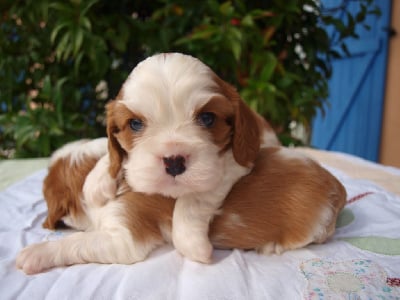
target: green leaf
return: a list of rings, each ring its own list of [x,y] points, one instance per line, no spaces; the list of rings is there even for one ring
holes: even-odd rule
[[[48,75],[44,77],[43,84],[42,93],[45,95],[50,98],[51,96],[52,87],[50,79],[50,76]]]
[[[88,1],[82,1],[81,4],[83,3],[86,5],[81,9],[81,13],[79,13],[83,16],[87,14],[90,8],[98,2],[100,1],[98,0],[92,0]]]
[[[71,25],[71,22],[68,20],[61,23],[54,27],[54,28],[51,33],[50,38],[51,43],[54,44],[57,37],[60,31],[65,28]]]
[[[68,31],[62,37],[56,48],[56,56],[58,60],[64,59],[65,61],[66,57],[66,54],[70,53],[68,52],[72,52],[71,49],[71,43],[70,45],[71,40],[70,38],[72,33]]]
[[[247,15],[242,19],[241,23],[243,26],[252,27],[255,25],[254,22],[253,18],[252,16],[248,14],[249,15]]]
[[[85,17],[81,17],[80,22],[81,26],[89,31],[92,31],[92,25],[89,19],[90,18]]]
[[[81,62],[84,56],[84,54],[85,53],[81,52],[79,53],[78,53],[75,59],[74,64],[74,73],[75,77],[79,77],[80,73],[80,70]]]
[[[177,39],[174,43],[174,45],[180,45],[187,44],[195,40],[202,40],[209,39],[209,38],[217,33],[217,28],[210,26],[206,27],[208,28],[200,29],[196,29],[193,33],[188,36]]]
[[[49,8],[51,8],[67,14],[72,12],[72,7],[67,5],[67,4],[59,2],[53,2],[49,4]]]
[[[58,81],[57,82],[55,86],[55,90],[54,94],[52,98],[55,105],[55,109],[57,117],[58,123],[62,125],[63,124],[63,120],[62,101],[63,100],[62,93],[62,88],[64,84],[68,79],[69,78],[63,78]]]
[[[64,133],[64,131],[58,127],[51,127],[49,131],[49,134],[53,136],[62,136]]]
[[[80,50],[83,42],[84,35],[84,31],[80,29],[77,29],[74,41],[74,46],[73,55],[76,56]]]
[[[268,1],[265,10],[253,7],[261,7],[244,0],[226,1],[209,0],[203,1],[181,1],[177,2],[162,0],[143,6],[140,1],[118,1],[112,4],[99,0],[36,0],[32,1],[11,1],[4,11],[5,16],[18,16],[22,21],[21,26],[15,26],[18,18],[3,18],[0,22],[0,98],[6,106],[2,111],[8,116],[0,119],[3,134],[0,138],[1,147],[15,147],[17,155],[37,156],[80,136],[92,137],[103,133],[104,128],[98,124],[88,123],[86,113],[81,111],[82,98],[87,99],[97,115],[104,114],[104,106],[96,100],[95,87],[100,80],[106,80],[109,87],[110,97],[115,96],[131,67],[144,57],[162,51],[176,51],[190,54],[201,59],[225,80],[235,85],[251,106],[282,130],[282,135],[293,141],[287,124],[294,119],[308,126],[316,112],[327,103],[328,87],[327,81],[332,71],[332,61],[335,57],[345,56],[346,50],[341,44],[370,26],[365,21],[374,21],[379,10],[372,0],[361,0],[353,2],[350,16],[350,9],[343,7],[341,11],[322,11],[318,1],[306,0]],[[294,48],[299,43],[307,55],[308,69],[297,63]],[[26,92],[31,90],[38,90],[39,94],[34,101],[40,106],[29,110],[30,100]],[[111,68],[111,62],[116,59],[124,62],[116,68]],[[327,28],[337,31],[332,41],[328,35]],[[303,11],[304,4],[311,6],[316,12]],[[15,135],[21,139],[16,142]]]
[[[14,137],[16,141],[18,146],[20,147],[26,143],[30,140],[34,139],[36,131],[36,128],[29,122],[25,122],[30,120],[26,118],[23,119],[21,117],[16,126],[14,134]]]
[[[231,16],[233,14],[234,10],[234,9],[231,2],[229,1],[227,1],[220,5],[220,9],[219,9],[222,14],[222,15],[227,16]]]
[[[260,75],[261,75],[262,80],[269,81],[270,81],[273,74],[277,65],[278,61],[276,57],[273,53],[269,52],[268,51],[265,55],[265,63]]]
[[[235,59],[237,60],[235,61],[239,61],[241,56],[242,48],[241,44],[242,43],[233,41],[231,44],[231,49]]]

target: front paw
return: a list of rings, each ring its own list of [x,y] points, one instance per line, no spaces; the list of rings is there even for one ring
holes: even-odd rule
[[[206,264],[211,263],[212,257],[213,247],[208,239],[197,238],[193,238],[193,237],[185,239],[174,237],[173,242],[176,249],[184,256],[191,260]]]
[[[35,274],[42,272],[50,268],[55,266],[54,263],[54,253],[51,249],[50,242],[43,242],[45,243],[35,244],[27,247],[20,251],[16,259],[16,267],[24,272],[28,275]]]

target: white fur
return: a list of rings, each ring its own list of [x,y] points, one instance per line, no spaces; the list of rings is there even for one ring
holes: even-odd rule
[[[125,172],[127,181],[134,190],[150,194],[157,193],[177,198],[188,193],[199,192],[205,192],[216,188],[224,175],[223,159],[220,158],[218,154],[219,148],[210,142],[207,134],[201,131],[198,125],[193,124],[189,124],[178,129],[168,128],[161,130],[157,133],[153,132],[152,128],[157,128],[163,125],[153,124],[149,124],[148,132],[136,142],[134,147],[129,153],[129,158],[124,165]],[[173,177],[166,173],[163,161],[163,157],[169,157],[174,155],[181,155],[185,157],[187,170],[183,174]]]
[[[325,240],[329,233],[327,230],[329,227],[329,225],[332,221],[335,216],[335,212],[333,207],[330,205],[326,205],[328,206],[323,206],[321,209],[320,216],[312,233],[310,238],[312,242],[313,241]]]
[[[312,163],[313,161],[308,157],[302,153],[293,149],[282,147],[280,147],[279,151],[276,152],[276,154],[280,156],[284,159],[289,160],[300,160],[305,163]]]
[[[123,97],[116,105],[124,105],[131,111],[144,117],[146,126],[140,137],[136,137],[133,148],[128,150],[128,158],[124,164],[127,183],[136,191],[152,194],[157,193],[176,198],[177,202],[173,217],[173,241],[176,248],[184,255],[193,260],[207,263],[210,259],[212,250],[208,237],[208,224],[222,203],[234,183],[249,172],[249,168],[240,166],[233,158],[231,149],[221,155],[219,147],[213,143],[208,132],[197,123],[194,113],[216,95],[217,85],[213,78],[211,70],[197,59],[177,53],[150,57],[136,67],[123,86]],[[186,172],[174,177],[166,173],[162,157],[181,155],[186,159]]]
[[[40,272],[56,266],[65,266],[90,262],[130,264],[143,260],[155,246],[154,242],[136,245],[131,232],[128,228],[123,216],[124,210],[123,204],[117,200],[108,202],[105,206],[89,209],[91,219],[93,222],[91,230],[84,232],[78,232],[56,241],[49,241],[29,246],[22,250],[19,254],[16,261],[16,266],[28,274],[32,274]]]
[[[61,218],[61,219],[64,223],[66,225],[72,228],[83,231],[86,230],[91,227],[91,221],[86,214],[69,214]],[[82,200],[83,199],[79,200],[82,201]]]
[[[264,129],[261,135],[261,143],[260,147],[263,148],[271,147],[275,147],[280,145],[280,143],[275,133],[271,129],[267,128],[265,129]]]
[[[232,213],[228,215],[228,223],[231,228],[236,228],[236,229],[240,228],[244,228],[248,226],[243,222],[242,218],[239,214],[235,213]]]
[[[69,214],[62,218],[65,223],[73,228],[87,231],[75,233],[57,241],[49,241],[29,246],[23,249],[17,257],[16,265],[26,273],[31,274],[41,272],[52,267],[92,262],[105,263],[115,263],[128,264],[143,260],[157,244],[152,240],[147,243],[135,244],[131,231],[128,229],[123,202],[119,200],[104,202],[104,198],[95,198],[107,195],[111,198],[105,200],[115,199],[115,192],[115,180],[109,180],[107,170],[110,158],[106,155],[100,159],[95,167],[88,176],[84,186],[87,198],[83,197],[81,203],[85,213],[79,216]],[[54,153],[51,159],[51,166],[57,159],[70,158],[73,163],[78,163],[86,156],[97,158],[105,154],[107,150],[107,139],[102,138],[90,141],[83,140],[67,144]]]
[[[208,226],[213,216],[217,213],[218,209],[222,204],[234,183],[241,177],[248,174],[249,169],[239,165],[235,162],[231,152],[228,152],[224,157],[224,176],[219,184],[218,188],[202,193],[193,193],[179,197],[176,202],[173,214],[173,221],[172,236],[175,247],[185,255],[193,260],[208,263],[211,258],[212,246],[208,238]]]
[[[73,142],[69,143],[65,145],[53,153],[50,159],[49,166],[51,166],[58,160],[69,156],[71,165],[74,164],[78,164],[87,156],[97,158],[103,156],[107,151],[107,138],[99,138],[92,140],[83,139]]]
[[[265,255],[280,254],[283,252],[283,249],[281,245],[275,242],[269,242],[263,246],[259,249],[257,249],[258,253]]]
[[[86,178],[83,188],[83,192],[84,198],[86,203],[92,205],[94,204],[99,205],[103,205],[110,199],[114,198],[116,194],[117,187],[117,183],[116,179],[112,178],[108,171],[110,163],[109,155],[107,153],[99,160],[93,169]]]
[[[84,198],[80,200],[80,203],[84,203],[85,198],[92,202],[104,203],[106,200],[115,196],[115,180],[108,179],[107,176],[110,177],[108,173],[103,165],[107,162],[108,155],[104,156],[107,152],[107,138],[99,138],[91,140],[84,139],[69,143],[54,152],[50,159],[49,167],[50,167],[58,160],[68,158],[70,159],[70,165],[79,164],[83,162],[84,159],[89,157],[92,158],[97,159],[103,156],[99,161],[95,168],[88,175],[84,185]],[[91,223],[86,214],[81,214],[77,215],[73,214],[68,214],[61,219],[66,225],[79,230],[85,230],[89,227]]]

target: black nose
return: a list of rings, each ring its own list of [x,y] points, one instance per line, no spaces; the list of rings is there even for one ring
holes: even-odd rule
[[[175,177],[176,176],[181,174],[186,170],[185,163],[185,159],[182,155],[178,155],[176,156],[164,157],[163,160],[167,174],[168,174]]]

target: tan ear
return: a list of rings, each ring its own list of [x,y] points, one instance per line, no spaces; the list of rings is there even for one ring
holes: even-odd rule
[[[232,144],[232,149],[234,158],[241,166],[251,167],[259,152],[261,142],[260,139],[261,132],[260,131],[258,118],[256,113],[252,111],[242,99],[236,89],[224,81],[219,78],[218,82],[225,96],[231,101],[234,108],[234,118]]]
[[[112,178],[116,178],[121,169],[123,159],[126,153],[121,146],[117,140],[116,135],[120,130],[117,125],[115,117],[115,108],[117,104],[117,100],[113,100],[106,105],[107,117],[107,126],[108,144],[108,148],[110,160],[109,172]]]
[[[67,214],[66,213],[58,208],[50,205],[49,207],[48,205],[48,215],[42,225],[43,227],[48,229],[53,230],[56,228],[56,225],[61,219],[63,217]]]
[[[59,160],[56,165],[51,167],[48,174],[44,180],[43,187],[43,193],[46,203],[48,209],[48,213],[46,218],[42,226],[48,229],[54,230],[58,221],[67,214],[67,210],[68,200],[67,201],[64,199],[68,198],[68,189],[65,188],[67,178],[64,182],[60,182],[60,178],[64,179],[61,175],[64,168],[59,166],[63,164],[63,160]]]
[[[260,134],[258,125],[255,113],[239,98],[235,108],[235,119],[233,141],[233,154],[235,159],[240,165],[245,166],[251,166],[255,160],[259,152],[260,146]]]

